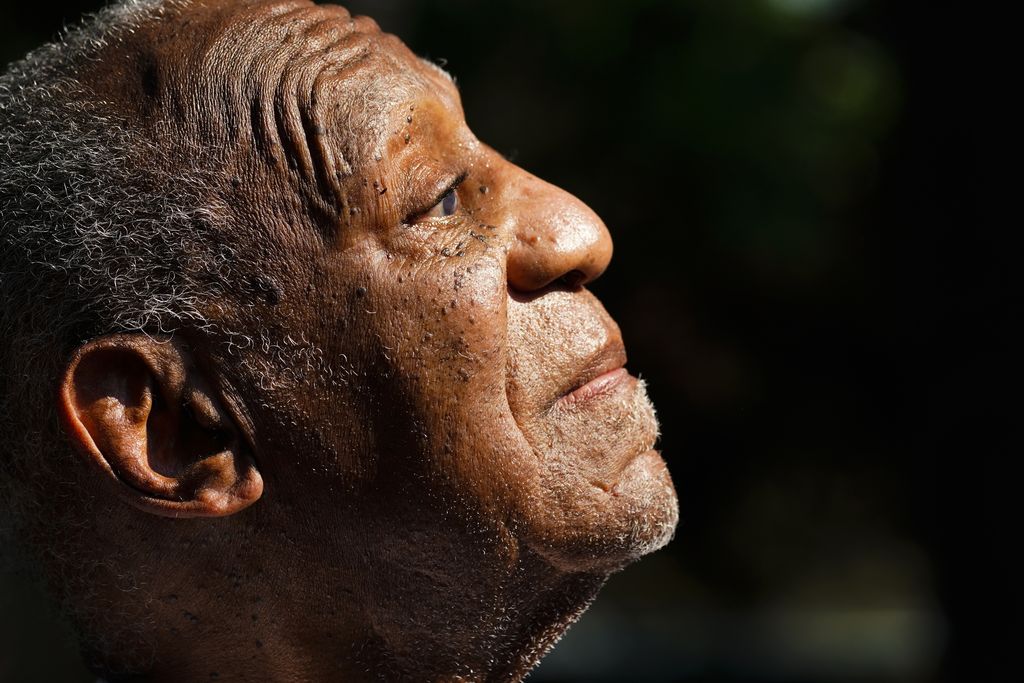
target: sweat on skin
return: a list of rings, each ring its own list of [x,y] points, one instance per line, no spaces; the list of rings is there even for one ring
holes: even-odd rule
[[[606,226],[584,203],[510,163],[471,134],[452,79],[364,17],[303,1],[166,0],[117,4],[10,69],[0,80],[0,179],[2,307],[5,432],[22,434],[3,464],[4,486],[17,494],[5,512],[79,632],[88,665],[110,681],[277,680],[520,680],[587,606],[610,574],[670,541],[678,516],[675,491],[656,444],[658,426],[642,382],[629,375],[619,328],[585,286],[607,268],[613,248]],[[61,311],[59,333],[39,341],[44,311]],[[59,125],[83,134],[55,137]],[[53,220],[60,206],[74,221]]]

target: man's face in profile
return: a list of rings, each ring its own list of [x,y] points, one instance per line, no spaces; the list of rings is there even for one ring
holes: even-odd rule
[[[642,383],[624,371],[626,358],[618,327],[584,286],[603,272],[611,257],[611,239],[601,220],[579,200],[520,169],[475,138],[465,121],[457,90],[447,73],[413,55],[399,40],[339,8],[296,2],[210,2],[179,3],[101,53],[87,84],[181,157],[195,155],[212,174],[220,227],[215,246],[233,289],[203,306],[205,324],[176,334],[195,358],[166,372],[167,397],[200,376],[198,411],[144,427],[151,442],[163,429],[179,442],[214,450],[227,441],[202,431],[234,432],[259,472],[233,493],[221,491],[220,467],[149,455],[127,465],[111,456],[136,443],[109,424],[111,401],[132,393],[131,381],[105,391],[104,374],[133,367],[121,360],[83,361],[68,374],[63,420],[73,444],[107,479],[133,483],[119,492],[139,508],[168,516],[222,516],[239,547],[209,560],[209,576],[244,576],[263,589],[216,595],[183,613],[213,612],[247,630],[267,611],[309,645],[329,652],[330,638],[379,644],[395,662],[416,661],[422,670],[472,671],[474,651],[510,675],[535,661],[588,602],[609,573],[669,541],[677,519],[676,494],[655,444],[658,427]],[[114,417],[162,409],[140,374],[140,399]],[[169,587],[154,604],[173,620],[185,607]],[[145,362],[140,372],[162,377],[161,365]],[[159,533],[184,534],[177,519]],[[188,436],[176,426],[192,420],[198,425]],[[174,578],[194,583],[202,570]]]
[[[465,122],[456,87],[442,71],[412,55],[398,40],[365,23],[353,35],[347,13],[327,6],[298,8],[258,28],[270,52],[290,51],[283,70],[255,88],[273,88],[279,103],[261,133],[278,166],[255,153],[243,158],[248,168],[232,202],[241,222],[256,220],[264,241],[285,253],[288,268],[270,276],[281,296],[267,315],[321,354],[329,375],[247,378],[267,452],[295,454],[296,460],[274,461],[277,496],[301,506],[317,528],[351,525],[353,514],[364,514],[387,535],[412,535],[452,523],[513,555],[526,548],[558,567],[574,571],[617,567],[666,541],[675,521],[675,497],[661,457],[653,449],[658,427],[641,383],[621,369],[626,359],[617,326],[583,285],[603,272],[611,256],[611,240],[602,221],[577,199],[518,168],[475,138]],[[288,212],[286,183],[348,208],[327,233],[271,218]],[[220,34],[206,59],[212,64],[230,59],[235,29]],[[239,21],[241,35],[254,34],[253,21]],[[348,507],[365,495],[364,512]],[[283,188],[268,195],[268,182]]]

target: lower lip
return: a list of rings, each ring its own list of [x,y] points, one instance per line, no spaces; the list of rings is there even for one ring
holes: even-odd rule
[[[599,396],[609,393],[630,377],[625,368],[619,368],[601,375],[563,397],[561,401],[568,404],[576,404],[594,399]]]

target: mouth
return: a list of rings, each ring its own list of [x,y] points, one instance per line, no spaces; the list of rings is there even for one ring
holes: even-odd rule
[[[588,360],[584,366],[574,377],[566,389],[555,402],[556,405],[576,405],[609,393],[631,377],[624,367],[627,361],[626,352],[621,340],[615,338]]]

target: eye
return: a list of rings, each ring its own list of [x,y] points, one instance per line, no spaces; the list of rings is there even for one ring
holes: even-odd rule
[[[456,188],[452,188],[428,211],[422,214],[417,218],[421,220],[433,218],[442,218],[450,216],[456,213],[460,205]]]
[[[405,224],[419,223],[426,220],[447,218],[457,213],[462,208],[458,193],[458,189],[467,178],[469,174],[468,170],[459,175],[441,194],[435,196],[434,204],[429,209],[418,211],[406,219]]]

